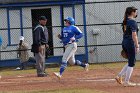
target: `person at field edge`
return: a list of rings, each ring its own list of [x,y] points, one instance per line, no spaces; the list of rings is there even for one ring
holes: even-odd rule
[[[20,36],[20,43],[18,45],[17,51],[18,57],[20,60],[20,65],[21,63],[20,67],[17,67],[16,70],[23,70],[27,69],[27,63],[29,59],[28,48],[28,44],[24,42],[24,37],[22,36]]]
[[[48,43],[46,39],[45,33],[44,30],[45,32],[44,26],[46,26],[47,20],[45,16],[40,16],[39,19],[39,25],[36,26],[33,32],[33,42],[31,51],[35,54],[36,65],[38,66],[36,66],[37,70],[37,76],[40,77],[44,77],[48,75],[45,73],[45,56],[46,48],[50,47],[48,45]]]
[[[125,86],[134,86],[137,84],[133,83],[132,83],[129,81],[132,73],[133,71],[133,67],[135,66],[136,58],[136,53],[140,52],[139,51],[138,36],[138,25],[136,21],[135,20],[136,16],[137,18],[137,8],[133,7],[127,7],[126,9],[124,18],[123,23],[123,34],[124,32],[123,36],[122,47],[123,49],[126,53],[128,57],[128,64],[126,64],[116,78],[115,77],[116,81],[120,84],[123,84]],[[122,78],[122,77],[125,76],[125,79],[123,83]]]
[[[77,49],[77,45],[76,41],[82,37],[83,35],[82,31],[76,26],[74,25],[75,23],[74,18],[70,17],[66,17],[68,18],[64,19],[65,25],[67,27],[64,27],[62,33],[61,31],[61,36],[59,33],[58,38],[61,39],[65,48],[65,52],[64,52],[61,64],[60,71],[58,72],[54,72],[54,75],[58,77],[60,79],[63,73],[67,66],[67,62],[68,62],[72,65],[78,65],[84,68],[85,68],[86,71],[88,71],[89,64],[87,63],[85,64],[78,60],[75,60],[75,53]]]

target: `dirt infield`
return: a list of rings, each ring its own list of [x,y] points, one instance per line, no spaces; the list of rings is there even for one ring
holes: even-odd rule
[[[64,74],[63,78],[60,80],[55,77],[51,72],[48,77],[36,77],[35,74],[27,74],[20,76],[2,77],[2,79],[0,81],[0,90],[4,92],[11,91],[22,91],[27,90],[25,91],[36,90],[54,90],[61,89],[78,88],[82,88],[95,89],[100,91],[104,91],[106,93],[139,93],[140,89],[139,88],[140,86],[132,87],[124,87],[121,85],[117,84],[114,78],[115,76],[115,74],[108,71],[104,69],[96,69],[92,70],[88,71],[90,72],[85,72],[82,70],[77,70],[69,71],[67,70]],[[140,78],[140,69],[135,69],[131,80],[138,83],[138,82],[140,82],[139,76]],[[113,71],[118,72],[119,72],[120,69],[113,69]]]

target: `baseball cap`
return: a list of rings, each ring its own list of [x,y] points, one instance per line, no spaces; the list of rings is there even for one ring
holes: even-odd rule
[[[24,41],[24,37],[22,36],[21,35],[19,39],[23,41]]]
[[[44,16],[40,16],[39,19],[40,20],[46,20],[48,19]]]

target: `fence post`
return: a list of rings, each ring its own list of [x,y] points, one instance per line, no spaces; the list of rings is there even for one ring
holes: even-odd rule
[[[20,8],[20,24],[21,36],[23,36],[23,17],[22,12],[22,8]]]
[[[8,33],[8,45],[11,45],[11,41],[10,30],[10,21],[9,10],[9,6],[7,9],[7,21]]]
[[[85,4],[82,4],[83,10],[83,18],[84,30],[84,35],[85,47],[85,59],[87,63],[88,61],[88,47],[87,44],[88,46],[87,39],[87,35],[86,22],[86,15],[85,11],[86,13],[85,8]]]
[[[75,20],[75,5],[73,3],[72,7],[73,17]]]

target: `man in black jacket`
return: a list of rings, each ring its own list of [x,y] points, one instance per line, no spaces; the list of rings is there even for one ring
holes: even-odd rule
[[[44,32],[44,28],[46,24],[47,20],[45,16],[41,16],[40,18],[39,16],[39,25],[37,25],[33,32],[33,39],[32,50],[31,51],[35,54],[35,58],[37,66],[37,75],[38,77],[42,77],[46,76],[45,71],[45,52],[47,47],[49,47],[47,43],[48,41],[46,39]]]

